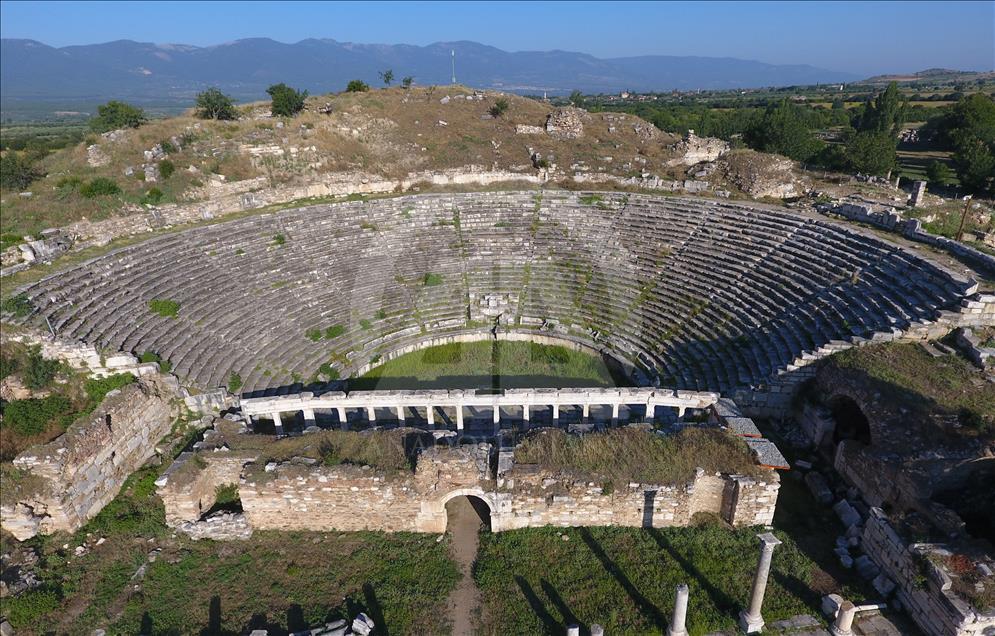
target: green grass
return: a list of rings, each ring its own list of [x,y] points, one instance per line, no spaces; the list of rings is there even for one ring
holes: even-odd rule
[[[594,387],[618,385],[622,380],[616,381],[605,362],[599,357],[558,346],[553,347],[525,342],[482,341],[470,343],[456,343],[432,347],[402,355],[375,368],[360,377],[349,379],[351,389],[454,388],[566,387],[577,386]]]
[[[863,374],[864,379],[888,401],[901,405],[911,416],[927,418],[933,413],[956,413],[969,430],[995,432],[995,384],[983,381],[971,363],[957,355],[934,357],[915,344],[888,343],[846,350],[829,358],[826,364],[828,371],[838,370],[847,373]]]
[[[698,635],[718,630],[735,630],[738,612],[746,606],[759,553],[758,528],[729,529],[714,521],[695,528],[640,529],[634,528],[528,529],[482,535],[474,575],[484,599],[484,631],[520,634],[563,634],[568,623],[578,623],[587,629],[593,622],[603,625],[610,634],[658,634],[666,628],[673,607],[676,585],[686,583],[690,589],[688,632]],[[784,543],[775,550],[763,611],[767,623],[804,613],[819,617],[820,596],[831,591],[862,599],[869,591],[842,583],[827,573],[792,532],[775,527],[775,533]],[[831,548],[833,532],[842,532],[835,520],[828,519],[816,533]]]
[[[173,318],[177,317],[181,304],[177,301],[166,299],[153,299],[148,301],[148,306],[150,311],[163,317]]]
[[[92,521],[72,536],[62,534],[28,540],[40,552],[42,588],[3,601],[3,611],[19,635],[58,633],[82,635],[102,626],[111,634],[151,634],[244,633],[262,626],[284,633],[364,611],[394,634],[445,632],[445,601],[457,578],[455,566],[447,557],[447,543],[436,541],[436,536],[405,533],[296,533],[258,532],[249,540],[237,543],[194,541],[173,533],[165,526],[162,503],[154,493],[154,482],[163,467],[140,471],[127,482],[121,493]],[[136,594],[131,578],[153,548],[162,550],[148,568]],[[89,539],[90,552],[80,558],[71,549]],[[106,540],[100,547],[92,543],[100,536]]]

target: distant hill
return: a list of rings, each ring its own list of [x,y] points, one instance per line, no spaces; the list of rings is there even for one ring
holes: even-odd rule
[[[907,83],[920,82],[941,85],[939,84],[968,83],[978,81],[990,82],[995,80],[995,71],[962,71],[938,68],[933,68],[909,74],[893,74],[876,76],[852,83],[862,85],[884,85],[894,81],[900,83]]]
[[[342,90],[350,79],[358,78],[379,85],[378,71],[391,68],[398,79],[411,75],[418,84],[448,84],[451,80],[451,51],[455,51],[456,77],[461,84],[510,92],[562,94],[577,89],[587,93],[703,89],[723,89],[847,82],[860,79],[854,75],[803,65],[774,65],[732,58],[654,56],[602,59],[581,53],[561,51],[509,52],[472,42],[438,43],[426,46],[355,44],[325,39],[310,39],[291,44],[258,37],[205,47],[176,44],[154,44],[123,40],[101,44],[55,48],[33,40],[9,39],[0,40],[0,92],[5,110],[27,101],[76,106],[121,98],[148,105],[188,105],[195,93],[213,84],[240,100],[261,99],[267,86],[280,81],[318,93]]]

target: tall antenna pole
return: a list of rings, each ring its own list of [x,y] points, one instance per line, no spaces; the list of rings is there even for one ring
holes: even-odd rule
[[[453,49],[451,50],[452,68],[452,77],[451,81],[454,85],[456,84],[455,65],[455,50]]]

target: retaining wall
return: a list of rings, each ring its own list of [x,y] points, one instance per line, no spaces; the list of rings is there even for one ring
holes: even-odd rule
[[[950,592],[951,582],[946,573],[932,563],[926,556],[935,546],[919,544],[910,546],[895,532],[884,513],[878,508],[871,508],[862,536],[862,548],[881,569],[884,574],[897,584],[896,594],[906,610],[924,632],[934,636],[978,636],[995,632],[995,613],[983,614],[976,611],[967,603]]]
[[[0,524],[18,540],[62,530],[73,532],[92,518],[117,495],[125,480],[155,454],[155,445],[171,430],[172,418],[170,400],[176,396],[175,391],[160,376],[147,376],[138,382],[109,393],[104,402],[90,415],[72,425],[67,432],[49,444],[32,448],[15,457],[13,465],[28,474],[22,483],[4,481],[4,502],[0,507]]]

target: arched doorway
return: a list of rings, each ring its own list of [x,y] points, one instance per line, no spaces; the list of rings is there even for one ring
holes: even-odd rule
[[[835,423],[833,441],[835,445],[844,440],[855,440],[867,445],[871,445],[871,434],[869,422],[859,405],[852,398],[845,396],[837,396],[830,400],[829,405]]]
[[[481,531],[491,531],[491,512],[489,504],[483,499],[475,495],[458,495],[448,500],[445,504],[447,522],[446,527],[447,531],[455,534],[454,522],[466,529],[472,529],[475,533]]]

